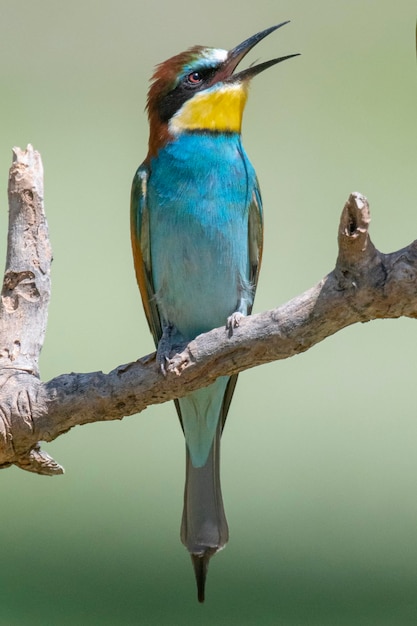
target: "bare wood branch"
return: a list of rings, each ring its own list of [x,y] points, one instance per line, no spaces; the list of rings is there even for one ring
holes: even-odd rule
[[[120,366],[109,373],[64,374],[38,386],[38,396],[31,398],[30,419],[26,420],[24,428],[6,418],[4,412],[0,416],[0,464],[13,463],[32,471],[40,471],[24,465],[29,457],[30,462],[40,454],[37,442],[41,440],[51,441],[74,426],[93,422],[118,419],[140,412],[150,405],[164,402],[184,395],[211,382],[220,375],[229,375],[264,363],[287,358],[305,351],[322,340],[349,325],[378,318],[417,317],[417,240],[404,249],[385,255],[376,249],[369,236],[370,213],[366,198],[358,193],[352,193],[343,208],[338,233],[339,252],[335,269],[312,288],[278,308],[243,319],[231,337],[223,327],[199,336],[171,359],[166,378],[158,371],[154,355],[149,355],[135,362]],[[36,372],[26,374],[37,380]],[[51,466],[58,467],[53,461],[49,459]]]
[[[43,452],[32,438],[34,422],[45,410],[45,390],[39,379],[38,362],[45,335],[50,294],[50,269],[52,257],[47,224],[43,207],[43,169],[40,154],[29,145],[25,152],[16,147],[13,152],[13,162],[9,175],[9,226],[6,265],[0,302],[0,447],[0,466],[7,466],[12,462],[27,470],[45,474],[62,473],[62,468]],[[31,445],[27,446],[26,437],[31,438]]]

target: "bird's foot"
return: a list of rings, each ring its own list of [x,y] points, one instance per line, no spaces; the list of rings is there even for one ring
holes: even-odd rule
[[[168,325],[163,327],[163,333],[159,342],[158,345],[156,357],[157,363],[163,375],[166,376],[167,374],[166,368],[168,363],[172,347],[172,343],[173,325]]]
[[[174,325],[170,324],[163,327],[163,333],[158,345],[156,357],[157,363],[162,374],[166,377],[168,373],[168,367],[171,362],[171,354],[175,354],[182,350],[184,346],[184,341]]]
[[[188,347],[181,352],[178,352],[171,357],[167,363],[167,367],[169,364],[169,372],[171,372],[178,376],[180,376],[184,370],[194,363],[194,359],[192,353]]]
[[[245,317],[245,315],[239,311],[235,311],[234,313],[227,318],[226,327],[227,332],[228,330],[229,336],[233,336],[233,330],[238,327],[240,326],[241,319]]]

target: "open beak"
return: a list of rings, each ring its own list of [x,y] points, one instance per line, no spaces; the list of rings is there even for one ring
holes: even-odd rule
[[[215,82],[221,81],[226,82],[239,82],[251,79],[256,75],[268,68],[283,61],[299,55],[300,54],[291,54],[255,65],[253,65],[246,69],[235,74],[233,72],[241,61],[252,48],[268,35],[290,22],[286,21],[268,28],[252,36],[229,51],[227,58],[219,71],[215,76]]]

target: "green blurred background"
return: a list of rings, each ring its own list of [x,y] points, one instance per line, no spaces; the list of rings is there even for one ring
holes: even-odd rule
[[[417,507],[416,322],[405,320],[374,322],[344,330],[303,355],[242,374],[223,439],[223,485],[231,536],[229,547],[211,562],[206,605],[197,605],[191,562],[179,539],[184,467],[184,443],[173,405],[150,407],[144,414],[118,422],[79,427],[44,448],[66,467],[64,477],[44,478],[12,468],[0,475],[0,626],[99,625],[199,625],[382,626],[417,624]],[[415,0],[293,0],[244,2],[215,0],[198,4],[186,1],[62,0],[1,1],[0,33],[0,251],[4,258],[7,226],[7,178],[12,146],[31,143],[41,152],[45,169],[45,201],[54,253],[52,302],[40,373],[45,380],[68,371],[109,370],[153,350],[135,283],[129,243],[128,206],[132,175],[146,153],[147,121],[143,111],[149,78],[155,64],[195,43],[230,48],[255,32],[285,19],[293,22],[257,46],[249,61],[301,51],[302,56],[271,69],[254,80],[244,122],[244,143],[260,177],[266,217],[265,253],[255,310],[277,306],[314,284],[334,266],[339,214],[350,191],[367,194],[371,204],[373,241],[384,252],[396,250],[417,237],[417,82],[415,40]]]

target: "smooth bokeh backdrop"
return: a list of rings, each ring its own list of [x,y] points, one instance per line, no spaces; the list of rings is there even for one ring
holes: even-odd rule
[[[206,605],[197,605],[191,562],[179,539],[184,471],[184,443],[173,405],[156,406],[124,421],[79,427],[45,447],[66,469],[64,477],[45,478],[12,468],[0,474],[0,626],[112,626],[149,625],[400,626],[417,623],[417,505],[416,322],[404,319],[374,322],[346,329],[300,356],[242,373],[224,435],[222,468],[225,500],[231,535],[229,546],[210,563]],[[402,247],[417,237],[417,76],[415,42],[416,1],[412,0],[291,0],[246,2],[147,0],[0,1],[0,254],[5,255],[7,224],[7,178],[12,146],[31,143],[41,152],[45,170],[45,201],[54,253],[52,302],[40,370],[44,380],[69,371],[106,371],[154,350],[134,280],[129,239],[129,194],[133,173],[147,152],[147,123],[144,111],[148,81],[155,64],[195,43],[230,48],[255,32],[289,18],[292,23],[260,43],[247,62],[301,51],[302,56],[271,69],[254,79],[244,121],[244,143],[259,175],[265,207],[265,251],[255,310],[272,308],[312,286],[334,267],[339,216],[349,192],[360,191],[371,201],[373,242],[385,253]]]

